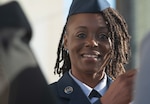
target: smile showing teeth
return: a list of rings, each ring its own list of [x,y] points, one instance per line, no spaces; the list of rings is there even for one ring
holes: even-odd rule
[[[92,58],[98,58],[98,55],[83,55],[83,57]]]

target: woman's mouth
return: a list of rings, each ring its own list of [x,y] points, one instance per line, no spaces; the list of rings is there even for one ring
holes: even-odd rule
[[[88,61],[96,61],[100,59],[101,55],[100,54],[92,53],[87,53],[80,55],[83,56],[81,57]]]
[[[89,58],[98,58],[98,55],[95,55],[85,54],[81,56],[84,56],[82,57]]]

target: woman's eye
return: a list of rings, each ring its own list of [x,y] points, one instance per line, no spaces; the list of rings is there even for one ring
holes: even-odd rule
[[[77,35],[77,37],[82,39],[86,37],[86,34],[82,33],[81,33]]]
[[[101,33],[97,35],[97,38],[103,40],[107,40],[108,38],[108,37],[106,33]]]

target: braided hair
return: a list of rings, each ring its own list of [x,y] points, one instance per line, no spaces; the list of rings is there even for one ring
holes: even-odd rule
[[[110,37],[112,44],[112,54],[110,62],[107,65],[105,70],[106,74],[110,76],[113,80],[114,79],[118,76],[124,73],[125,73],[125,69],[124,65],[128,63],[130,55],[130,35],[129,35],[127,26],[126,22],[122,16],[116,10],[112,8],[108,8],[102,11],[101,12],[103,16],[107,23],[109,31],[110,31]],[[66,29],[67,23],[66,23],[63,29],[59,43],[58,48],[57,55],[57,59],[56,61],[54,73],[56,74],[56,73],[60,75],[63,74],[70,69],[71,69],[71,64],[69,55],[67,51],[68,50],[65,50],[63,43],[63,38],[66,31]]]

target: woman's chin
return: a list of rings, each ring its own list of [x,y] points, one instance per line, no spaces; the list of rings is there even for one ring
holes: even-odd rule
[[[87,69],[86,72],[87,74],[91,75],[95,74],[100,70],[96,69]]]

